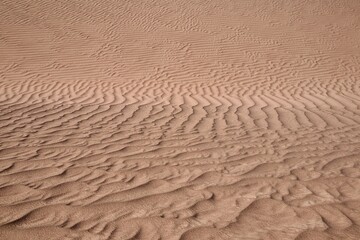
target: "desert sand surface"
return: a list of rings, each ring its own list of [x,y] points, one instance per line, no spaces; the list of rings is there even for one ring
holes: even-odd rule
[[[233,239],[238,240],[301,240],[360,239],[360,1],[356,0],[138,0],[0,0],[0,240],[68,240],[73,239],[96,240],[154,239],[171,240]]]

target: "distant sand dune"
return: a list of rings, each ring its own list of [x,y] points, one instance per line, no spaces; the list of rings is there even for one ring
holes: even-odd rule
[[[359,239],[360,229],[360,2],[355,0],[337,1],[236,1],[232,0],[198,1],[134,1],[96,0],[85,1],[5,0],[0,3],[0,239],[164,239],[168,240],[215,239]]]

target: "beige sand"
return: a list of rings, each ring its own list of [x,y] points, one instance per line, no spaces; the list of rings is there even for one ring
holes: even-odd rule
[[[0,8],[0,239],[60,239],[161,239],[165,240],[210,239],[360,239],[360,1],[250,0],[149,0],[1,0]]]

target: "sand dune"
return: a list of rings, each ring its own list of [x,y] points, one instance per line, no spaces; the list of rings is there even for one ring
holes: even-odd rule
[[[360,239],[360,2],[355,0],[337,1],[291,1],[205,0],[187,1],[177,0],[139,1],[91,0],[87,1],[3,0],[0,4],[0,239],[164,239],[168,240],[213,239]]]

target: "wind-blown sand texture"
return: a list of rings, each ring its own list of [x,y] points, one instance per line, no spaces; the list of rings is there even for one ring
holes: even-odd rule
[[[180,240],[219,239],[360,239],[360,1],[248,0],[140,0],[1,0],[0,5],[0,239],[86,239],[150,239]]]

